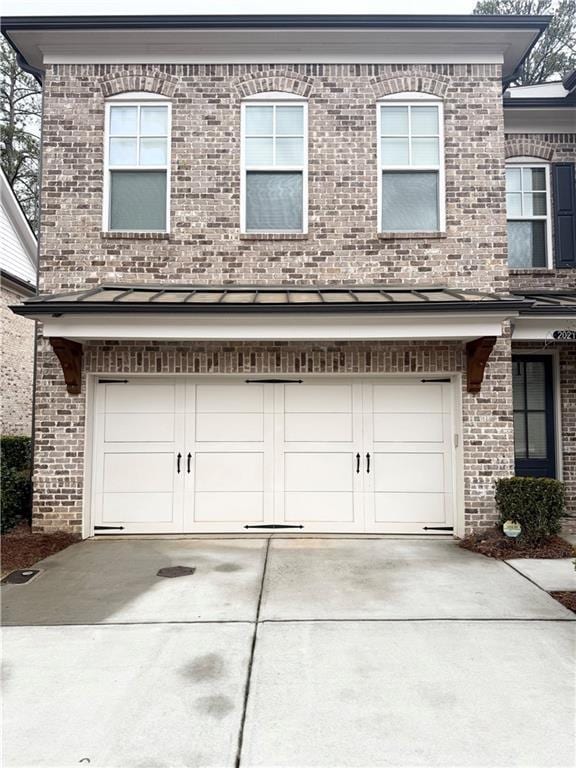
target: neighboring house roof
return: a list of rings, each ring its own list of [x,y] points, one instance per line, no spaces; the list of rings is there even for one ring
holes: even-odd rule
[[[38,296],[13,309],[19,314],[27,316],[70,314],[164,314],[285,312],[290,313],[342,312],[415,313],[516,311],[526,304],[519,296],[489,294],[479,291],[457,290],[440,287],[331,287],[303,288],[283,286],[249,287],[225,287],[182,285],[142,285],[119,284],[100,286],[76,293]]]
[[[35,291],[37,270],[37,240],[3,170],[0,174],[0,238],[2,246],[0,250],[0,268],[3,278],[10,280],[25,291]]]
[[[285,63],[293,61],[340,63],[355,60],[372,62],[425,61],[432,56],[439,56],[443,63],[475,61],[502,61],[504,82],[510,81],[551,20],[551,16],[453,15],[311,15],[175,15],[4,17],[1,21],[2,32],[19,55],[21,64],[38,77],[47,63],[110,62],[165,63],[169,61],[230,61],[235,55],[241,60],[259,61]]]

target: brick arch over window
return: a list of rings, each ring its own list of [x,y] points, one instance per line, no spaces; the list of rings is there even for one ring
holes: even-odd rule
[[[233,83],[233,87],[241,98],[272,91],[277,92],[284,92],[307,98],[311,93],[314,82],[312,78],[292,70],[271,70],[247,74],[236,79]]]
[[[124,93],[133,92],[148,92],[168,97],[173,97],[178,81],[176,77],[164,73],[157,70],[147,70],[141,74],[137,75],[126,72],[118,72],[101,79],[100,86],[103,94],[106,98]]]
[[[450,78],[446,76],[434,73],[424,72],[401,72],[392,76],[388,75],[384,75],[372,78],[370,82],[376,98],[381,98],[385,96],[407,92],[420,92],[436,96],[440,98],[444,98],[450,84]]]
[[[505,155],[507,159],[515,157],[528,157],[539,158],[546,161],[552,161],[554,154],[554,147],[543,141],[527,137],[509,138],[505,140]]]

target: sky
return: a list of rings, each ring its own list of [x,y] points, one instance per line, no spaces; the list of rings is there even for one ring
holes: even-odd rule
[[[349,0],[294,0],[272,3],[268,0],[210,0],[206,2],[195,2],[191,0],[165,0],[159,5],[157,0],[2,0],[3,16],[68,15],[118,15],[170,13],[191,14],[300,14],[343,14],[350,13],[363,14],[470,14],[476,4],[475,0]]]

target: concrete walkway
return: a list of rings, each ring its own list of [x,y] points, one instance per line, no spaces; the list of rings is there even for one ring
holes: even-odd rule
[[[90,765],[108,768],[199,767],[374,768],[381,766],[573,766],[575,758],[574,616],[513,567],[460,549],[452,541],[316,538],[86,541],[41,562],[42,574],[25,586],[2,586],[5,666],[3,750],[5,768]],[[194,575],[171,579],[157,577],[159,568],[182,564],[196,568]]]
[[[574,564],[574,558],[564,558],[560,559],[513,559],[506,561],[509,565],[532,581],[542,589],[548,592],[557,591],[576,591],[576,572]]]

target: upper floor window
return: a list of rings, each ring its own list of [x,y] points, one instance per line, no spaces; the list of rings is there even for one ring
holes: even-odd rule
[[[403,232],[439,231],[444,229],[444,180],[442,102],[425,100],[422,94],[416,94],[419,98],[413,101],[387,100],[378,104],[378,147],[379,169],[379,232]]]
[[[551,254],[550,241],[551,237],[549,191],[549,171],[547,165],[530,162],[517,162],[507,166],[506,173],[506,189],[508,232],[508,259],[510,268],[544,268],[548,266]]]
[[[106,166],[104,219],[103,226],[105,231],[168,231],[169,215],[170,122],[170,106],[161,96],[147,101],[137,101],[123,96],[122,101],[110,99],[106,108],[106,139],[105,158]]]
[[[307,223],[307,104],[301,100],[294,102],[287,98],[279,101],[260,100],[242,104],[242,231],[267,233],[306,232]]]

